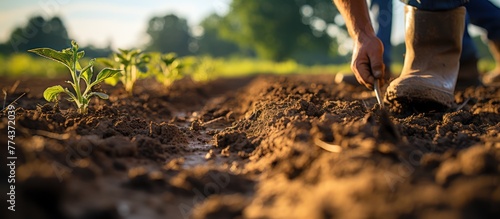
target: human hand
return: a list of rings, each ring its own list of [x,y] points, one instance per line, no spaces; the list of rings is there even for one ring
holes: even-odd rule
[[[383,62],[383,45],[381,41],[377,37],[373,35],[374,36],[361,37],[357,40],[355,40],[355,43],[352,57],[351,68],[355,75],[358,82],[363,85],[372,90],[373,90],[373,85],[376,79],[381,81],[381,85],[384,85],[384,80],[385,66]]]

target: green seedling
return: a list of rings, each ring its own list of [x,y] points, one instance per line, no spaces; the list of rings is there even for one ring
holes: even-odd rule
[[[181,71],[185,66],[175,53],[170,53],[162,55],[158,55],[159,57],[157,65],[154,69],[156,69],[155,74],[157,80],[165,86],[169,86],[175,81],[181,79],[184,75]]]
[[[106,83],[110,84],[114,86],[120,81],[122,82],[127,92],[132,95],[133,90],[135,82],[139,79],[139,73],[147,73],[147,65],[151,59],[149,54],[140,53],[142,52],[138,49],[129,50],[119,49],[119,52],[113,54],[113,59],[101,58],[103,59],[98,59],[98,61],[109,67],[122,69],[124,73],[117,77],[106,79]]]
[[[219,72],[222,65],[222,63],[221,62],[209,57],[203,57],[199,58],[196,58],[196,60],[191,72],[191,76],[194,81],[208,81],[213,80],[217,72]]]
[[[119,74],[121,70],[105,68],[100,71],[94,79],[93,74],[93,66],[96,59],[91,59],[87,66],[82,68],[79,63],[79,60],[85,55],[84,51],[78,51],[79,47],[75,41],[71,41],[71,48],[68,48],[61,51],[57,51],[49,48],[40,48],[28,50],[28,51],[57,62],[61,63],[70,70],[72,81],[66,81],[71,85],[74,91],[70,91],[68,88],[64,88],[60,85],[53,86],[46,89],[43,94],[45,99],[50,102],[57,102],[59,94],[64,93],[68,95],[70,101],[74,102],[79,113],[86,114],[88,110],[88,105],[92,97],[96,96],[102,99],[108,99],[109,97],[107,94],[99,92],[93,92],[91,88],[107,79]],[[84,91],[82,92],[83,88],[81,82],[82,78],[85,83]]]

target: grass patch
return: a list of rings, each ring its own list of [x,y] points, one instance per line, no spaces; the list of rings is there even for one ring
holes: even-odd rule
[[[66,70],[64,66],[47,59],[40,58],[24,53],[19,53],[8,56],[0,56],[0,76],[12,78],[30,77],[34,76],[39,77],[52,78],[57,76],[67,74]]]
[[[247,58],[223,58],[201,57],[183,57],[182,59],[195,63],[191,68],[187,68],[185,73],[192,76],[195,80],[202,81],[211,80],[220,77],[237,77],[261,74],[275,74],[279,75],[296,74],[323,74],[352,73],[349,63],[338,65],[317,65],[309,66],[300,64],[292,60],[280,62]],[[23,53],[7,56],[0,56],[0,76],[13,78],[38,76],[39,77],[47,77],[51,78],[67,74],[64,67],[50,61]],[[486,59],[481,59],[478,65],[480,72],[486,72],[494,68],[495,64],[492,60]],[[402,71],[402,63],[396,63],[391,66],[392,72],[397,75]]]

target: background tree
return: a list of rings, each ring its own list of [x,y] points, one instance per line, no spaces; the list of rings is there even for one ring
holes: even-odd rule
[[[170,52],[174,52],[181,56],[189,55],[192,52],[189,49],[190,44],[193,40],[189,32],[189,28],[186,19],[180,18],[172,14],[161,17],[154,17],[150,19],[148,24],[147,33],[150,37],[150,40],[146,48],[147,51],[156,51],[164,53]]]
[[[222,57],[227,56],[238,53],[240,50],[237,44],[233,42],[226,39],[222,38],[219,32],[220,26],[222,22],[222,17],[216,14],[211,14],[200,23],[200,25],[203,29],[203,33],[198,39],[198,44],[199,48],[198,50],[198,54],[207,54],[216,57]]]
[[[47,20],[40,16],[36,16],[31,18],[30,18],[26,26],[16,28],[11,34],[8,41],[2,46],[0,46],[2,53],[7,54],[14,52],[24,52],[30,49],[44,47],[55,48],[53,49],[60,50],[69,47],[70,41],[67,30],[61,19],[57,16]]]
[[[242,0],[233,0],[231,4],[231,8],[228,14],[224,18],[221,28],[222,35],[226,38],[232,40],[242,47],[251,48],[255,49],[259,57],[279,61],[289,58],[306,58],[310,55],[303,54],[313,54],[317,56],[327,57],[331,52],[330,48],[334,42],[326,33],[329,23],[334,21],[338,13],[329,1],[311,0],[275,0],[271,1],[265,0],[254,0],[250,1]]]

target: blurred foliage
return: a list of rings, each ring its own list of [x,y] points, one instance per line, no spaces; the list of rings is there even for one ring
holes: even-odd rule
[[[487,43],[484,42],[488,40],[483,38],[482,36],[474,36],[473,39],[474,44],[476,47],[478,52],[478,56],[480,59],[493,60],[493,58],[489,50]]]
[[[187,57],[187,59],[191,65],[188,65],[191,67],[186,69],[187,74],[189,74],[194,81],[209,81],[221,76],[218,71],[224,66],[224,62],[218,62],[213,60],[215,59],[209,56],[203,56],[201,57]]]
[[[27,24],[23,27],[19,27],[14,30],[0,52],[4,54],[9,54],[15,52],[24,52],[29,49],[44,47],[48,47],[60,50],[69,46],[70,45],[70,41],[66,27],[59,17],[53,17],[50,19],[45,19],[41,16],[36,16],[29,19]]]
[[[223,19],[222,17],[216,14],[211,14],[200,23],[202,34],[203,35],[199,36],[197,41],[198,49],[197,54],[204,55],[209,55],[215,57],[222,57],[237,54],[242,52],[237,44],[221,37],[220,32],[219,34],[220,25]]]
[[[207,56],[199,58],[195,66],[194,71],[189,74],[194,75],[193,79],[201,81],[214,79],[220,77],[235,77],[262,74],[278,74],[282,75],[287,74],[334,74],[341,71],[348,71],[350,68],[349,64],[339,65],[319,65],[309,66],[300,64],[292,60],[278,62],[267,60],[248,58],[212,58]]]
[[[54,77],[66,73],[66,70],[64,66],[46,59],[35,57],[26,53],[20,53],[7,56],[0,55],[0,76],[6,76],[14,78],[18,77],[29,76]]]
[[[150,41],[146,47],[146,51],[154,51],[164,53],[173,52],[182,56],[188,55],[192,53],[190,49],[190,44],[193,40],[189,32],[189,28],[186,19],[180,18],[172,14],[161,17],[154,17],[149,20],[148,24],[147,33],[150,37]],[[196,50],[193,47],[192,50]]]
[[[328,57],[331,51],[331,46],[332,40],[325,32],[329,22],[334,20],[335,15],[338,13],[329,1],[327,7],[323,7],[326,1],[312,0],[301,0],[297,1],[285,0],[255,0],[251,1],[241,0],[233,0],[231,3],[231,8],[228,14],[224,18],[221,28],[222,36],[235,42],[243,48],[254,48],[259,58],[281,61],[292,58],[299,53],[319,54],[319,56]]]
[[[185,19],[169,14],[162,17],[154,17],[149,20],[147,32],[150,39],[145,51],[155,51],[163,53],[174,52],[180,56],[193,55],[209,55],[215,57],[227,57],[233,55],[252,57],[257,53],[260,58],[276,60],[294,59],[304,63],[328,63],[331,59],[331,38],[325,33],[327,24],[325,20],[329,21],[333,20],[331,13],[325,13],[325,8],[329,12],[336,9],[329,3],[327,8],[320,0],[294,1],[283,0],[267,1],[260,0],[256,1],[233,1],[230,13],[222,17],[216,14],[209,15],[196,27],[190,29]],[[311,5],[307,7],[311,12],[301,14],[301,8],[310,3],[324,10],[317,9]],[[329,18],[324,20],[318,17],[320,15]],[[318,22],[324,25],[316,29]]]
[[[494,61],[487,59],[481,59],[480,61],[479,59],[478,66],[479,72],[485,73],[490,71],[494,69],[496,64],[495,63]]]
[[[155,78],[159,82],[165,86],[169,86],[175,81],[180,79],[184,77],[184,73],[183,71],[187,63],[185,63],[174,53],[160,54],[162,53],[149,53],[150,58],[151,56],[151,61],[148,66],[149,74],[150,76]]]
[[[104,82],[114,86],[121,81],[129,95],[132,95],[133,89],[136,82],[142,76],[147,76],[148,71],[147,66],[151,60],[151,56],[149,54],[143,53],[138,49],[133,49],[127,50],[123,49],[119,49],[116,53],[113,54],[112,58],[98,58],[96,61],[110,68],[123,70],[120,74],[117,74],[113,77],[107,78]]]
[[[179,76],[188,76],[197,81],[208,81],[220,77],[235,77],[262,74],[335,74],[340,72],[347,73],[351,72],[349,63],[340,64],[316,65],[304,65],[291,60],[280,62],[251,58],[215,58],[208,56],[188,56],[176,58],[184,66],[180,69]],[[18,54],[8,57],[0,56],[0,76],[16,77],[29,76],[52,77],[66,75],[65,70],[63,65],[38,58],[34,58],[25,54]],[[149,73],[140,74],[139,80],[148,77],[155,77],[155,63],[158,64],[158,59],[154,58],[161,53],[150,53],[152,58],[147,68]],[[479,63],[480,72],[486,72],[494,68],[495,64],[492,60],[486,59],[482,59]],[[390,67],[395,74],[399,74],[402,68],[402,63],[396,62]],[[162,79],[155,78],[161,83],[164,83]],[[181,77],[174,76],[176,81]],[[104,66],[97,66],[98,69]]]
[[[71,45],[71,41],[68,35],[68,32],[62,20],[56,16],[49,19],[46,19],[41,16],[34,16],[29,19],[26,25],[22,27],[18,27],[12,31],[8,40],[2,44],[0,44],[0,54],[7,55],[18,53],[26,53],[27,50],[35,48],[41,48],[45,47],[52,48],[56,50],[61,50],[70,46]],[[106,56],[110,55],[112,51],[109,45],[107,48],[99,48],[89,45],[81,48],[86,51],[87,56],[93,57]]]
[[[318,0],[232,0],[228,13],[224,15],[212,14],[203,19],[197,26],[190,27],[184,18],[171,14],[150,18],[146,32],[149,37],[149,43],[141,47],[147,52],[156,52],[160,54],[175,53],[178,57],[175,63],[179,62],[179,73],[165,74],[167,68],[161,69],[159,59],[152,59],[149,71],[159,70],[163,75],[162,83],[171,83],[169,77],[176,78],[181,75],[190,75],[193,79],[202,81],[209,80],[219,76],[243,75],[265,73],[276,73],[280,74],[312,72],[335,73],[341,69],[350,72],[346,67],[350,61],[349,45],[345,43],[348,37],[343,19],[330,1]],[[47,19],[40,16],[36,16],[29,19],[28,23],[12,32],[8,41],[0,45],[0,58],[0,75],[18,76],[23,75],[45,75],[54,76],[63,69],[42,59],[18,53],[36,47],[46,47],[61,49],[69,46],[68,34],[64,24],[60,18],[54,17]],[[486,60],[481,60],[479,67],[481,71],[486,71],[493,66],[488,48],[480,37],[476,36],[474,40],[478,49],[479,57]],[[111,48],[97,48],[90,45],[84,48],[88,57],[110,57],[112,52]],[[393,66],[400,66],[403,61],[405,49],[404,44],[393,45],[392,54]],[[158,68],[151,68],[155,61]],[[139,77],[146,77],[148,74],[140,74]]]
[[[85,51],[87,56],[90,57],[106,57],[112,55],[113,52],[109,44],[106,48],[99,48],[92,45],[88,45],[90,46],[81,47],[83,48],[81,49]]]

